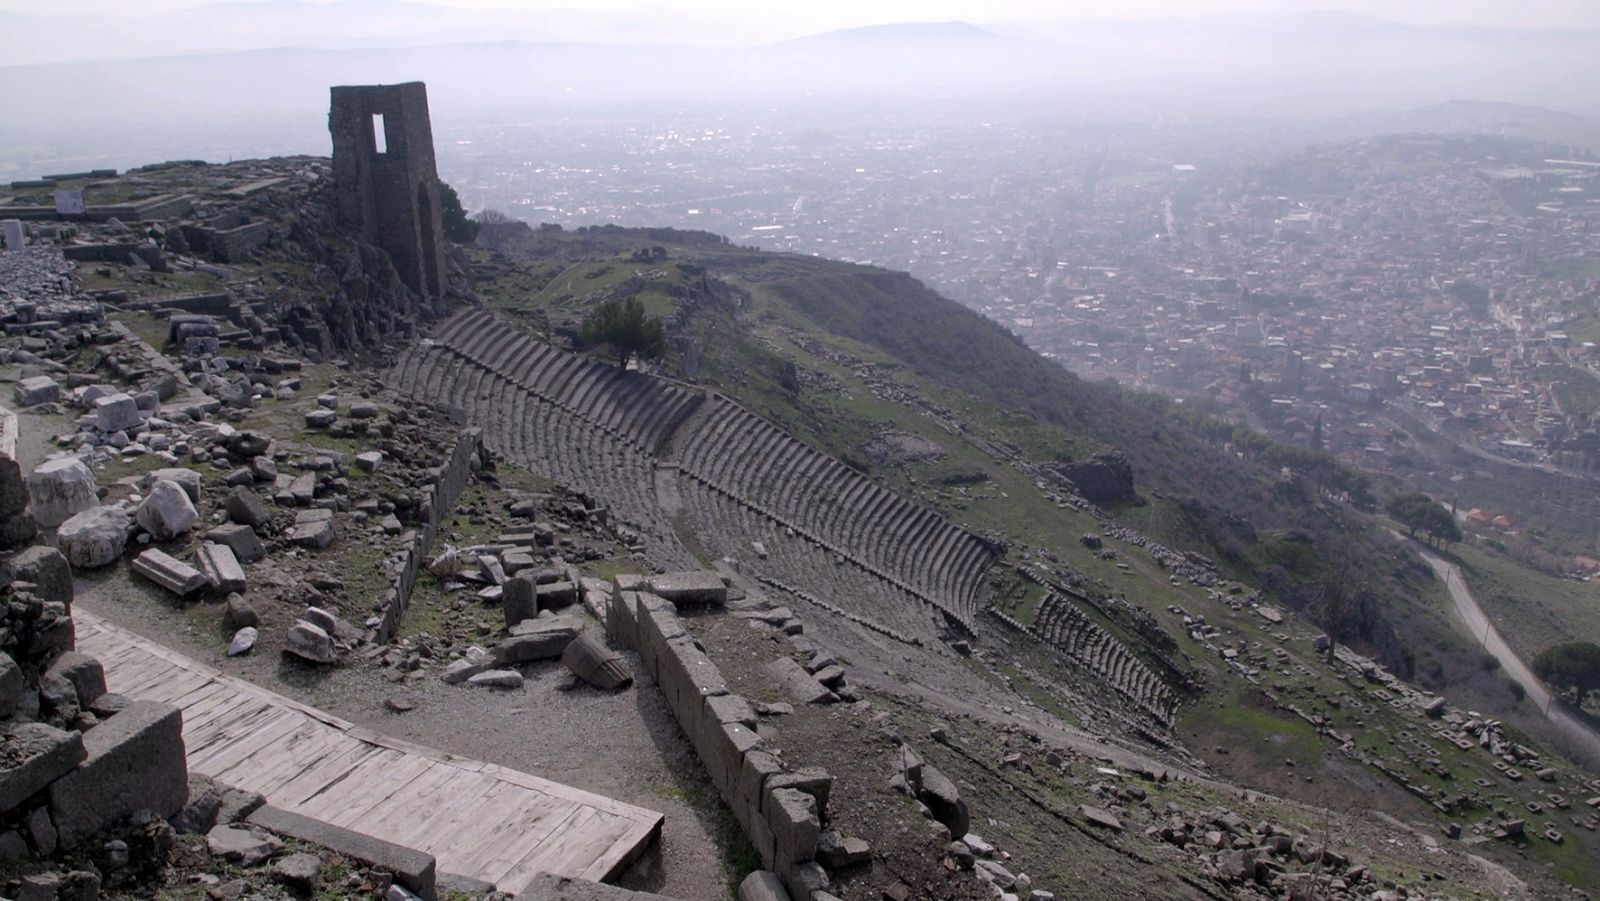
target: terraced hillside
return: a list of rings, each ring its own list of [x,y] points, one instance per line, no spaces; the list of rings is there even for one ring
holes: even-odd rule
[[[655,492],[685,544],[703,561],[727,561],[808,618],[806,631],[881,685],[915,685],[935,707],[1031,710],[1064,731],[1136,748],[1182,767],[1340,810],[1352,804],[1489,837],[1496,827],[1486,814],[1523,807],[1522,791],[1462,793],[1463,777],[1490,779],[1471,753],[1446,750],[1448,776],[1424,760],[1369,749],[1415,727],[1433,696],[1498,719],[1542,743],[1539,717],[1473,655],[1436,580],[1367,513],[1372,485],[1315,452],[1278,446],[1198,412],[1071,376],[997,327],[900,274],[827,260],[752,252],[704,236],[597,227],[564,233],[550,228],[476,253],[479,292],[503,317],[562,344],[601,300],[636,296],[667,322],[668,352],[648,369],[707,388],[706,398],[659,450]],[[1419,681],[1410,701],[1354,714],[1336,687],[1350,677],[1316,656],[1327,613],[1317,602],[1333,572],[1329,548],[1356,562],[1338,639],[1402,678]],[[1581,884],[1589,833],[1600,817],[1554,815],[1566,844],[1539,840],[1519,850]],[[1074,477],[1107,452],[1130,464],[1132,485],[1095,485],[1092,503]],[[1367,770],[1405,790],[1372,796]],[[962,554],[991,560],[978,576]],[[789,506],[806,497],[801,518]]]
[[[889,589],[931,605],[970,631],[982,579],[996,552],[990,544],[948,522],[939,513],[901,497],[834,459],[816,451],[730,399],[717,394],[674,439],[673,454],[684,476],[679,488],[701,529],[732,526],[704,500],[707,493],[737,500],[746,512],[738,518],[760,517],[885,583]]]
[[[670,569],[694,565],[692,547],[711,560],[731,557],[779,591],[793,584],[812,598],[836,598],[847,619],[877,634],[913,644],[933,643],[954,633],[970,634],[981,599],[983,579],[997,552],[991,544],[788,435],[780,428],[722,395],[597,362],[537,340],[481,309],[468,309],[443,322],[428,339],[404,350],[390,371],[390,384],[419,398],[446,399],[470,422],[484,426],[488,444],[506,458],[593,495],[640,537],[638,547],[654,565]]]
[[[1168,685],[1125,646],[1097,624],[1066,596],[1052,592],[1045,597],[1028,629],[1030,633],[1096,673],[1110,686],[1123,694],[1140,707],[1170,722],[1178,699]]]
[[[461,410],[467,421],[483,425],[489,445],[506,457],[603,501],[618,520],[640,533],[640,545],[654,563],[667,568],[687,566],[692,562],[676,539],[652,491],[659,447],[703,397],[699,391],[609,366],[559,350],[503,325],[483,310],[469,310],[444,322],[430,340],[406,348],[390,371],[390,384],[421,399],[446,399]]]

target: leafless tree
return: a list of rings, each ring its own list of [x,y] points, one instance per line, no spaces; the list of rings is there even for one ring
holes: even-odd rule
[[[1317,591],[1316,613],[1329,638],[1325,653],[1329,662],[1333,661],[1339,638],[1346,630],[1347,620],[1353,610],[1356,597],[1356,588],[1352,581],[1353,556],[1350,534],[1347,528],[1339,528],[1323,547],[1324,574]]]

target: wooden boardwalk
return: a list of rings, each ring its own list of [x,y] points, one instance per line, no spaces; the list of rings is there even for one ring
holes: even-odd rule
[[[439,872],[482,880],[514,894],[540,872],[596,881],[612,877],[659,835],[661,814],[492,764],[449,755],[385,737],[221,672],[99,619],[80,608],[73,611],[79,650],[102,661],[109,689],[135,699],[168,702],[182,708],[189,769],[237,787],[261,793],[272,805],[435,855]]]

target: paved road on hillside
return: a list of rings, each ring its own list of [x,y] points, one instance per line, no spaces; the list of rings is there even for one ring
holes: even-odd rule
[[[1471,593],[1457,565],[1450,563],[1415,542],[1410,542],[1423,558],[1444,581],[1457,612],[1470,634],[1494,656],[1508,675],[1525,689],[1527,695],[1569,741],[1586,750],[1592,766],[1600,759],[1600,734],[1560,703],[1552,703],[1551,693],[1508,645]]]

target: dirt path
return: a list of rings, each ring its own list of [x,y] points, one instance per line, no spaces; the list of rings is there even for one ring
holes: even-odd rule
[[[1550,692],[1505,641],[1471,593],[1458,566],[1443,559],[1412,540],[1412,545],[1445,583],[1456,611],[1470,634],[1499,661],[1505,672],[1525,690],[1527,695],[1564,736],[1584,751],[1590,761],[1600,761],[1600,734],[1560,703],[1554,703]]]

